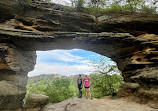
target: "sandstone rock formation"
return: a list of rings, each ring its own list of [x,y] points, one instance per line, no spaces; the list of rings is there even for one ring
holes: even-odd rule
[[[13,45],[6,43],[0,43],[0,55],[1,53],[0,60],[0,87],[0,110],[5,109],[14,109],[18,108],[22,106],[22,101],[25,96],[25,93],[27,81],[27,75],[29,71],[33,70],[36,60],[36,55],[35,51],[22,51],[18,48],[17,48]]]
[[[49,97],[45,95],[41,94],[29,94],[28,98],[27,99],[25,105],[24,103],[24,108],[27,109],[40,108],[42,108],[49,103]]]
[[[64,6],[53,4],[41,2],[34,2],[30,4],[23,3],[22,1],[26,1],[24,0],[1,0],[0,3],[0,12],[1,16],[0,21],[2,23],[1,26],[8,28],[13,28],[26,30],[37,31],[41,31],[45,32],[50,31],[56,31],[77,32],[98,32],[96,33],[103,32],[114,32],[129,33],[136,36],[147,33],[156,34],[158,34],[157,30],[158,26],[158,15],[149,14],[125,13],[111,13],[99,14],[95,16],[91,14],[78,12],[74,11],[68,11]]]
[[[27,82],[27,73],[33,69],[36,61],[36,55],[35,51],[40,50],[67,49],[72,49],[74,48],[83,49],[95,52],[105,56],[109,57],[117,63],[118,67],[122,72],[125,84],[120,87],[119,94],[120,96],[124,96],[133,95],[139,97],[143,102],[154,101],[158,100],[158,38],[157,32],[158,26],[158,15],[136,14],[115,14],[100,16],[95,16],[90,14],[77,12],[74,11],[70,12],[64,9],[62,5],[48,4],[40,2],[29,4],[25,4],[17,1],[17,0],[10,2],[12,0],[0,0],[0,13],[1,11],[0,25],[0,85],[10,87],[10,89],[4,87],[0,88],[0,110],[5,109],[14,109],[22,107],[22,100],[25,94],[25,86]],[[15,87],[16,90],[13,92],[9,92],[13,89],[11,87]],[[17,103],[10,101],[13,100],[19,101]],[[6,104],[7,101],[11,104]]]

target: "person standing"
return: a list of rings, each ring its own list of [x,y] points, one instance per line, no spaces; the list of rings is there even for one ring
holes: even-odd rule
[[[79,76],[77,80],[77,86],[79,90],[79,94],[78,98],[82,98],[82,92],[83,80],[81,76],[81,74],[79,74]]]
[[[90,98],[92,99],[90,88],[90,84],[91,84],[90,78],[86,75],[84,79],[83,78],[85,90],[86,95],[86,99],[88,99],[87,90],[88,90]]]

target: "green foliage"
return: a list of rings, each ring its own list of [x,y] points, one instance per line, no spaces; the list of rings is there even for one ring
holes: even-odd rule
[[[125,5],[125,11],[128,12],[137,12],[138,11],[138,7],[141,5],[142,1],[143,0],[127,0],[127,5]]]
[[[77,93],[74,93],[77,88],[76,85],[74,87],[74,83],[72,84],[73,81],[72,80],[68,78],[63,77],[61,78],[55,78],[52,80],[51,80],[47,78],[43,79],[38,81],[39,80],[29,80],[27,86],[27,90],[26,99],[27,97],[30,93],[44,94],[50,97],[50,102],[55,103],[53,102],[58,102],[69,98],[72,97],[76,96]]]
[[[70,85],[71,87],[70,83],[71,85],[71,80],[67,78],[58,78],[54,80],[49,84],[47,85],[45,90],[46,96],[47,94],[50,98],[50,102],[51,102],[53,103],[62,101],[71,97],[73,97],[73,90],[71,90]]]
[[[83,11],[84,7],[84,2],[85,4],[84,0],[78,0],[76,6],[77,11]]]
[[[154,7],[154,5],[150,6],[146,4],[147,2],[143,0],[97,0],[100,2],[92,3],[92,2],[96,0],[90,0],[90,1],[89,5],[85,8],[86,10],[87,11],[91,13],[95,13],[110,12],[131,12],[146,13],[156,13],[156,9],[158,8]]]
[[[123,80],[121,76],[116,74],[112,75],[104,74],[93,74],[91,76],[91,80],[92,82],[91,86],[93,97],[99,98],[110,95],[114,95],[115,92],[116,94],[116,89],[117,91],[119,87],[123,82]]]
[[[109,95],[115,95],[119,87],[123,82],[123,79],[120,72],[117,67],[116,64],[112,63],[107,61],[106,58],[102,57],[96,60],[92,61],[93,66],[95,69],[95,73],[90,75],[91,77],[92,84],[91,84],[93,96],[97,98],[98,98]]]
[[[106,7],[106,11],[111,12],[136,12],[140,9],[137,8],[140,6],[142,0],[127,0],[126,3],[125,3],[122,5],[118,3],[120,2],[116,1],[107,8]]]
[[[85,11],[88,12],[95,14],[99,13],[104,12],[105,9],[99,8],[94,8],[96,7],[92,8],[94,7],[88,7],[90,8],[85,8]]]
[[[64,9],[67,11],[72,11],[70,12],[74,11],[74,8],[69,6],[64,6]]]
[[[144,5],[142,5],[141,8],[140,12],[141,11],[143,13],[147,13],[151,14],[156,13],[156,7],[152,7]]]
[[[120,6],[119,4],[114,4],[104,10],[107,12],[124,12],[125,8],[124,6]]]

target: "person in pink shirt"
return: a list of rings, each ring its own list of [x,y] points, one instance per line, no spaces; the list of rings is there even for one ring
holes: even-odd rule
[[[86,97],[88,100],[87,90],[88,90],[90,98],[92,99],[91,95],[90,86],[91,82],[89,76],[88,78],[87,74],[83,80],[85,89]]]

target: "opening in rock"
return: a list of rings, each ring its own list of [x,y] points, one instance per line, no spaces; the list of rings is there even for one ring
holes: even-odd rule
[[[78,96],[77,79],[79,74],[81,74],[84,79],[86,74],[87,75],[89,76],[91,80],[91,86],[92,96],[96,98],[100,98],[104,96],[110,95],[114,95],[118,89],[123,80],[121,76],[120,72],[117,67],[116,63],[109,58],[93,52],[80,49],[74,49],[70,50],[63,50],[41,51],[37,51],[37,62],[33,71],[29,73],[29,78],[30,76],[27,86],[27,92],[26,99],[29,93],[35,93],[44,94],[50,97],[50,102],[54,102],[53,103],[65,100],[66,99]],[[83,97],[85,97],[85,88],[83,88]]]

